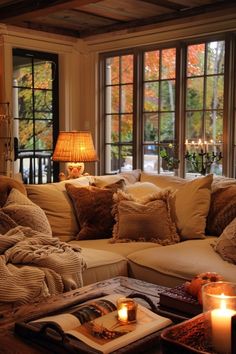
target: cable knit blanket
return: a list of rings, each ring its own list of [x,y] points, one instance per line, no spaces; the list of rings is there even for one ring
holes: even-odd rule
[[[11,229],[6,234],[0,234],[0,302],[13,302],[17,304],[39,301],[48,296],[57,294],[83,286],[82,273],[86,266],[81,254],[79,248],[74,248],[54,237],[35,231],[28,227],[18,226]]]

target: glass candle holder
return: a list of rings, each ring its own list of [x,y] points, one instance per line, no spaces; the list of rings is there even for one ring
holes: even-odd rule
[[[137,308],[137,304],[133,299],[123,297],[125,298],[119,298],[117,301],[117,309],[118,319],[121,323],[125,324],[135,322],[136,320]]]
[[[228,282],[214,282],[206,284],[202,287],[202,293],[203,311],[207,313],[207,318],[209,319],[210,335],[211,342],[214,349],[217,353],[224,354],[231,354],[231,342],[232,340],[231,335],[232,329],[231,322],[232,318],[236,313],[236,284]]]

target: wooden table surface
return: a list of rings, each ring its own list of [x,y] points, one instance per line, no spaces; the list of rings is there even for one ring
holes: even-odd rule
[[[117,277],[115,278],[93,284],[56,296],[51,297],[43,302],[23,305],[19,307],[14,306],[10,304],[0,305],[0,353],[9,354],[37,354],[41,353],[48,354],[52,354],[53,350],[48,350],[44,347],[38,345],[20,337],[14,333],[14,326],[15,322],[19,322],[24,320],[28,320],[43,316],[63,310],[76,304],[78,304],[93,298],[103,296],[108,294],[117,293],[127,296],[133,292],[148,295],[156,306],[160,300],[158,294],[166,289],[165,287],[147,283],[139,280],[123,277]],[[149,353],[161,354],[159,345]]]

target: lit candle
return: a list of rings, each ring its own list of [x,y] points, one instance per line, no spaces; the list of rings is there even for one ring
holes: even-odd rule
[[[222,298],[220,307],[219,309],[215,309],[211,311],[211,317],[212,339],[212,343],[214,348],[218,353],[223,354],[230,354],[231,352],[231,320],[232,316],[236,314],[236,311],[227,308],[224,294],[222,294],[221,297]]]
[[[118,310],[118,320],[122,322],[127,322],[128,318],[128,310],[126,306],[121,306]]]

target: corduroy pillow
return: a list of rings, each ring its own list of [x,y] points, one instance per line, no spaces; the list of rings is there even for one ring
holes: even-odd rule
[[[0,207],[2,207],[6,202],[8,196],[12,188],[14,188],[18,190],[25,195],[27,195],[27,193],[25,187],[23,183],[16,179],[5,176],[0,176]]]
[[[107,238],[111,237],[112,233],[112,229],[114,224],[114,219],[111,213],[112,208],[113,204],[113,195],[119,188],[123,188],[124,182],[125,181],[121,180],[116,183],[109,185],[104,188],[99,188],[94,186],[84,187],[76,187],[70,184],[66,184],[66,188],[67,192],[73,203],[77,219],[80,226],[80,230],[75,238],[79,240]]]
[[[211,200],[210,207],[207,219],[206,232],[207,234],[216,236],[220,236],[223,231],[226,227],[236,216],[236,184],[231,185],[225,188],[220,188],[213,192],[211,196]]]
[[[113,212],[116,222],[116,223],[113,229],[113,237],[110,243],[121,242],[130,242],[134,241],[149,242],[154,242],[163,245],[173,244],[180,241],[179,235],[177,233],[175,224],[172,221],[170,216],[169,199],[171,191],[167,189],[151,195],[145,199],[143,198],[139,200],[134,198],[129,194],[119,191],[114,196],[115,203],[113,208]]]
[[[215,251],[220,254],[221,257],[228,262],[236,264],[236,218],[234,218],[231,222],[224,230],[220,236],[217,240],[215,245],[214,246]]]
[[[2,211],[0,209],[0,234],[4,234],[9,231],[9,230],[18,226],[9,216]]]

